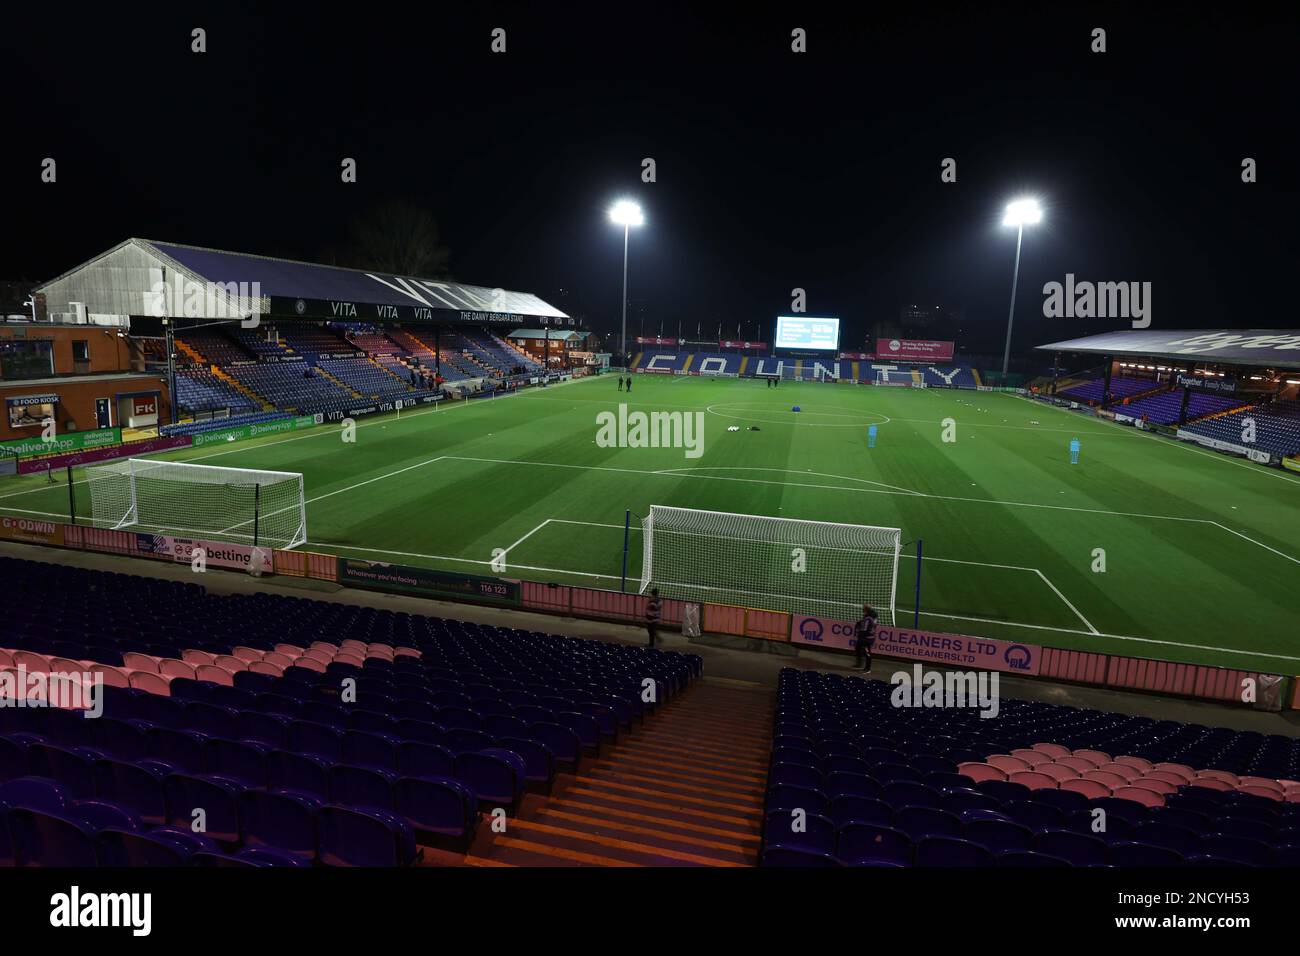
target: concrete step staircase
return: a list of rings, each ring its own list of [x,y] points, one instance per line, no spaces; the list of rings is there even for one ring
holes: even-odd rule
[[[187,343],[178,338],[173,338],[173,341],[176,346],[179,353],[187,358],[193,363],[209,366],[214,364],[204,356],[196,349]]]
[[[493,833],[486,819],[467,855],[456,863],[474,866],[756,866],[775,702],[773,688],[741,681],[701,678],[690,689],[602,750],[597,758],[585,758],[574,774],[560,774],[549,795],[528,795],[503,833]]]

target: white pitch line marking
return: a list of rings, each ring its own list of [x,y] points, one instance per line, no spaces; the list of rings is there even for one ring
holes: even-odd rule
[[[1093,635],[1100,633],[1047,577],[1038,569],[1033,569],[1038,576],[1082,622]]]
[[[517,546],[550,523],[552,519],[546,519],[524,535],[518,539],[503,551],[502,556],[506,555]]]

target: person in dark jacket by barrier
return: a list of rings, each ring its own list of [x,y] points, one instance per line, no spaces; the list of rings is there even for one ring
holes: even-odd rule
[[[875,635],[878,616],[870,604],[863,604],[863,615],[855,624],[856,644],[856,666],[865,673],[869,673],[871,669],[871,652],[875,642]]]

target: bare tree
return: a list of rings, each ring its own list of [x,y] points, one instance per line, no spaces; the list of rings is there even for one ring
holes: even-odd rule
[[[420,278],[450,278],[448,267],[449,249],[439,241],[439,231],[436,221],[430,212],[405,201],[395,200],[375,205],[350,223],[347,245],[341,253],[330,257],[337,265]]]

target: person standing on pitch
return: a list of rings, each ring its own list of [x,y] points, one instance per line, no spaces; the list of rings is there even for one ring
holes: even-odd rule
[[[618,390],[621,392],[623,389],[623,378],[621,374],[618,378]]]
[[[1071,440],[1069,448],[1070,452],[1070,460],[1072,465],[1077,465],[1079,462],[1079,458],[1081,446],[1078,437]]]
[[[856,647],[855,665],[865,673],[869,673],[871,669],[871,652],[874,645],[877,617],[873,607],[869,604],[863,604],[863,616],[855,623]]]
[[[662,607],[657,588],[652,588],[650,592],[651,597],[647,603],[645,611],[645,617],[648,636],[648,646],[654,648],[656,640],[658,625],[661,619]]]
[[[629,375],[626,382],[626,392],[630,394],[633,378]]]

